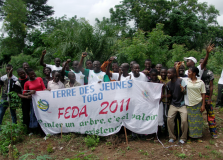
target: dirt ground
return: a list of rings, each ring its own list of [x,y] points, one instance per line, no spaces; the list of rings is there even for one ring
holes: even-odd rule
[[[51,136],[45,140],[39,135],[24,136],[24,138],[22,142],[15,144],[19,152],[19,157],[30,154],[33,154],[24,159],[32,159],[38,156],[48,155],[52,159],[56,160],[71,159],[77,160],[82,159],[112,159],[110,160],[121,159],[125,160],[134,159],[172,159],[170,160],[179,159],[223,159],[223,134],[222,136],[223,128],[223,109],[215,109],[215,113],[217,118],[217,126],[219,135],[217,139],[212,139],[208,129],[206,118],[206,113],[203,113],[204,117],[203,143],[199,143],[194,141],[190,144],[178,145],[178,143],[176,142],[172,144],[168,143],[168,137],[164,136],[159,137],[164,146],[160,142],[156,143],[152,140],[145,139],[143,140],[139,139],[132,141],[129,137],[129,143],[127,146],[124,134],[120,134],[117,138],[117,136],[100,138],[99,144],[95,147],[87,147],[84,141],[86,135],[70,134],[63,135],[61,140],[61,135],[57,135]],[[1,155],[0,158],[2,160],[8,158]]]

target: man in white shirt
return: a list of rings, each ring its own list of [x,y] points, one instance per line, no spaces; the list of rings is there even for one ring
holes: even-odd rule
[[[203,72],[208,60],[209,54],[214,48],[214,44],[210,45],[206,48],[206,55],[202,63],[198,66],[197,67],[199,70],[199,77],[201,78],[203,74]],[[193,67],[194,67],[197,62],[196,58],[192,57],[184,57],[184,61],[188,62],[186,64],[188,68]],[[186,69],[185,74],[188,75],[188,70],[187,71]]]
[[[218,97],[217,98],[216,107],[223,107],[223,93],[222,95],[223,89],[223,69],[221,75],[221,76],[218,82]]]
[[[44,66],[42,67],[47,67],[51,68],[51,71],[55,71],[54,70],[58,71],[62,70],[62,67],[60,65],[61,61],[60,58],[55,58],[55,62],[54,60],[55,64],[55,65],[46,64],[42,61],[44,61],[44,57],[46,53],[46,51],[45,49],[42,53],[42,55],[40,61],[40,65]],[[52,73],[51,76],[52,78]]]
[[[134,80],[148,82],[149,81],[145,74],[141,72],[140,73],[140,68],[139,64],[135,64],[137,63],[133,64],[133,65],[132,69],[133,67],[132,72],[133,73],[132,76],[133,74],[132,79]]]

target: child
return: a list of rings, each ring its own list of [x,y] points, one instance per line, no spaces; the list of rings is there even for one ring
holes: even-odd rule
[[[78,86],[82,86],[81,85],[80,83],[76,81],[76,78],[75,73],[70,71],[68,74],[68,77],[70,81],[66,83],[68,84],[65,84],[65,88],[69,88]]]
[[[131,72],[128,74],[132,75],[133,71],[133,65],[137,63],[136,61],[131,61],[130,64],[130,68]]]
[[[54,71],[51,73],[55,76],[53,76],[53,80],[49,81],[48,84],[47,89],[50,90],[60,89],[64,88],[64,85],[60,80],[61,75],[60,72],[56,71]]]
[[[74,70],[71,71],[75,74],[76,80],[76,81],[82,85],[84,85],[84,79],[85,75],[83,75],[81,71],[80,71],[78,67],[79,63],[78,61],[73,61],[73,66]],[[71,60],[69,59],[68,59],[65,64],[65,65],[62,69],[62,73],[64,73],[65,70],[65,75],[66,76],[68,77],[68,73],[71,72],[66,70],[65,69],[65,66],[69,64]]]
[[[187,110],[184,99],[184,94],[186,93],[185,84],[184,80],[180,78],[177,77],[177,73],[175,68],[169,68],[168,71],[167,75],[168,77],[171,81],[167,83],[168,90],[168,94],[167,97],[170,98],[171,96],[171,104],[168,113],[167,123],[169,135],[169,142],[172,143],[176,140],[176,136],[174,134],[174,127],[175,125],[174,120],[178,112],[180,113],[181,121],[181,125],[182,135],[180,139],[180,143],[183,144],[184,144],[187,139],[188,124],[187,121]]]
[[[9,104],[10,98],[7,94],[8,93],[15,90],[14,89],[15,82],[19,79],[13,75],[12,74],[13,69],[12,65],[8,64],[6,66],[6,72],[7,74],[1,77],[0,80],[0,94],[2,89],[2,94],[0,108],[0,126],[2,123],[3,117],[7,108]],[[10,107],[10,111],[13,123],[15,123],[17,122],[16,113],[16,109]],[[1,88],[3,87],[3,89]]]
[[[85,79],[85,84],[91,84],[103,82],[109,82],[110,80],[108,76],[107,77],[106,73],[101,71],[101,65],[99,61],[94,61],[93,64],[93,70],[86,69],[82,68],[83,61],[84,59],[87,55],[87,53],[83,52],[82,55],[80,62],[78,66],[78,69],[84,74],[86,78]]]
[[[162,64],[157,64],[155,68],[157,70],[158,74],[159,75],[160,75],[161,67],[162,69]]]
[[[60,61],[61,63],[60,58],[55,58],[55,62],[54,60],[55,64],[55,65],[46,64],[42,61],[44,61],[44,57],[46,53],[46,51],[45,49],[42,53],[42,55],[40,61],[40,65],[44,66],[42,67],[47,67],[51,68],[51,71],[58,70],[56,71],[62,70],[62,67],[60,65]],[[51,76],[52,78],[52,73]]]
[[[145,68],[142,72],[146,75],[149,80],[150,80],[150,74],[149,74],[152,69],[151,67],[152,63],[150,59],[146,59],[145,62],[144,66],[145,64]]]
[[[19,78],[19,79],[20,80],[16,81],[15,86],[15,93],[16,91],[18,95],[21,99],[22,103],[23,122],[23,124],[25,124],[29,129],[30,118],[29,113],[30,115],[30,103],[32,96],[30,95],[26,95],[28,96],[23,95],[24,86],[25,82],[29,81],[29,78],[26,73],[24,69],[23,68],[19,68],[17,71]]]
[[[163,104],[161,101],[159,105],[158,120],[158,135],[162,134],[161,133],[161,127],[162,127],[164,123],[163,118]],[[152,69],[150,72],[150,78],[151,78],[150,82],[155,83],[161,83],[159,79],[158,78],[158,71],[156,69]],[[154,142],[157,141],[157,136],[155,136]],[[161,100],[163,97],[164,96],[161,96]]]

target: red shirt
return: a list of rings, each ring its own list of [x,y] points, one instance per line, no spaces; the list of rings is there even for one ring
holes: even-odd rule
[[[26,92],[28,92],[24,90],[29,90],[42,91],[46,89],[44,84],[42,78],[38,77],[33,81],[27,81],[24,85],[24,89],[23,94]]]

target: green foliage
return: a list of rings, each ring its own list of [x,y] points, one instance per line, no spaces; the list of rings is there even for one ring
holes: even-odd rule
[[[88,147],[92,147],[97,146],[100,140],[100,138],[98,136],[94,135],[87,135],[87,136],[84,140],[86,144]]]
[[[49,156],[47,155],[41,155],[39,156],[38,156],[34,159],[29,159],[32,160],[44,160],[53,159]],[[34,154],[32,153],[28,153],[24,155],[20,157],[19,156],[19,160],[27,160],[29,156],[34,156]]]
[[[67,158],[64,160],[90,160],[94,159],[95,160],[100,159],[98,157],[92,154],[86,155],[85,157],[85,152],[82,152],[78,154],[74,156],[75,157],[71,159]]]
[[[53,148],[51,143],[50,142],[47,146],[47,152],[49,153],[53,153]]]
[[[179,154],[178,153],[178,157],[183,159],[186,158],[186,155],[183,153]]]
[[[9,92],[8,94],[10,97],[10,107],[14,109],[21,107],[21,99],[16,92],[12,91],[13,92]]]

